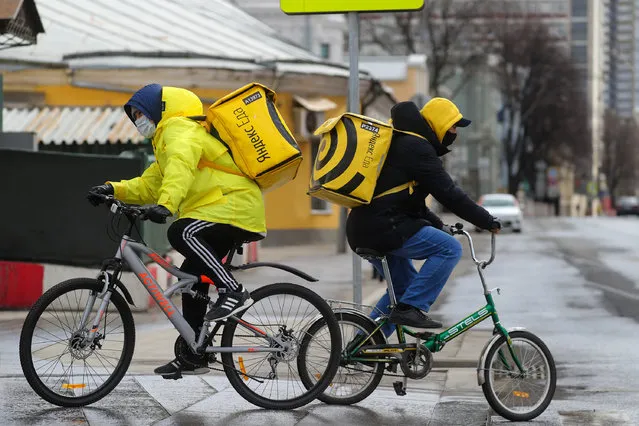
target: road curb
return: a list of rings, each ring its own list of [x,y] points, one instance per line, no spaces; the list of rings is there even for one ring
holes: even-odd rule
[[[486,416],[486,420],[485,424],[486,426],[490,426],[493,424],[492,415],[492,409],[489,408],[487,411]]]

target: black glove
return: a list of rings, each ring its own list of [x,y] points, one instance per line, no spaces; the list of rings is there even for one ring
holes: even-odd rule
[[[439,229],[446,233],[452,236],[453,235],[454,235],[451,229],[451,225],[447,225],[445,224]]]
[[[154,205],[146,210],[146,217],[153,222],[158,223],[166,223],[166,218],[172,215],[172,214],[167,208],[161,205]]]
[[[498,218],[493,217],[493,219],[490,225],[489,230],[490,232],[497,233],[501,230],[501,223]]]
[[[112,185],[107,183],[99,186],[95,186],[88,192],[87,198],[92,205],[96,206],[100,204],[104,201],[102,196],[109,195],[114,195],[114,189]]]

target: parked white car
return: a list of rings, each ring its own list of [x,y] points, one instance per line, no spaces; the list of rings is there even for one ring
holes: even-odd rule
[[[501,221],[502,229],[510,229],[514,232],[522,232],[523,228],[523,213],[519,206],[518,200],[510,194],[497,193],[495,194],[485,194],[481,196],[478,203],[488,211],[492,215],[496,217]],[[481,229],[476,228],[477,233],[481,231]]]

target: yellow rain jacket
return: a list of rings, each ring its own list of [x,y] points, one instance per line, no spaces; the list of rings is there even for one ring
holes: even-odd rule
[[[164,86],[161,93],[163,109],[152,142],[155,160],[140,177],[111,183],[115,190],[115,197],[127,203],[163,205],[179,218],[188,218],[227,224],[253,232],[262,233],[266,232],[264,204],[261,190],[256,183],[249,178],[207,167],[205,163],[214,163],[225,169],[241,174],[225,145],[211,135],[197,122],[185,117],[203,115],[203,105],[195,94],[185,89]]]

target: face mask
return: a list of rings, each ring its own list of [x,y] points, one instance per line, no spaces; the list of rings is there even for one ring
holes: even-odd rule
[[[152,138],[156,130],[156,125],[150,120],[145,116],[141,116],[135,121],[135,125],[137,129],[141,135],[147,138]]]
[[[454,133],[447,132],[444,137],[442,143],[445,147],[449,147],[454,141],[456,138],[457,134],[452,134]]]

